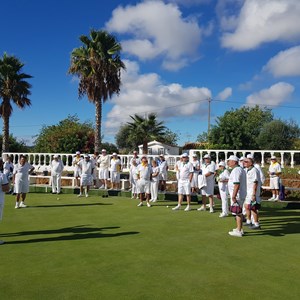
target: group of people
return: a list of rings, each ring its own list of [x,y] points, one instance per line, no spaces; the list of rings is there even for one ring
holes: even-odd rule
[[[219,216],[221,218],[228,216],[230,211],[235,216],[236,222],[236,228],[229,232],[230,236],[242,237],[244,233],[243,230],[243,223],[250,228],[254,230],[260,229],[258,213],[260,208],[260,201],[261,187],[265,180],[265,178],[259,164],[255,163],[253,156],[249,154],[245,157],[239,158],[232,154],[227,160],[227,162],[223,161],[219,162],[218,167],[207,153],[203,158],[203,165],[198,160],[197,155],[193,155],[193,160],[190,162],[188,154],[184,153],[176,165],[176,173],[178,181],[178,204],[171,210],[180,210],[183,202],[183,198],[186,197],[187,205],[184,210],[191,211],[191,194],[194,192],[200,192],[202,196],[202,204],[198,211],[205,211],[207,198],[209,201],[209,209],[210,213],[214,213],[213,202],[214,189],[216,180],[218,184],[220,198],[222,203],[222,211]],[[272,191],[272,196],[268,201],[275,201],[279,200],[279,177],[281,173],[281,168],[275,156],[272,156],[268,173],[270,177],[270,187]],[[228,197],[230,200],[230,208],[229,210]]]

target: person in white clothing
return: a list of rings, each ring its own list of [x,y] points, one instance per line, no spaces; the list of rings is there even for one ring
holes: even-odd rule
[[[93,165],[91,161],[90,162],[90,157],[88,154],[84,154],[84,159],[79,162],[78,165],[81,171],[80,174],[81,174],[80,179],[80,192],[78,196],[78,197],[82,197],[84,188],[85,188],[85,197],[86,197],[90,196],[88,194],[91,184],[92,186],[93,180],[93,176],[92,178],[93,170]]]
[[[157,167],[157,162],[154,160],[153,159],[151,163],[152,165],[151,172],[151,176],[150,191],[151,197],[150,202],[156,202],[157,200],[158,194],[158,190],[159,174],[160,170],[158,166]]]
[[[168,176],[168,165],[163,154],[162,153],[159,157],[158,164],[160,170],[159,177],[159,188],[158,186],[159,191],[164,192],[165,192],[166,188],[166,183]]]
[[[130,160],[130,167],[132,165],[133,159],[135,161],[138,166],[141,162],[139,157],[138,156],[138,152],[137,151],[133,151],[133,156]]]
[[[178,203],[176,207],[172,208],[172,210],[177,210],[181,209],[181,207],[183,200],[183,196],[186,195],[187,203],[187,207],[186,205],[185,211],[190,211],[191,209],[191,182],[193,178],[194,169],[192,163],[188,161],[189,157],[187,153],[183,153],[181,156],[182,160],[178,167],[178,173],[179,178],[178,183]]]
[[[139,207],[143,206],[143,205],[144,193],[146,198],[147,207],[151,207],[150,200],[150,184],[152,168],[151,167],[148,163],[148,160],[146,156],[143,156],[141,160],[141,164],[139,164],[137,168],[138,182],[138,187],[140,195],[140,202],[137,207]]]
[[[9,156],[8,155],[3,165],[3,174],[6,175],[9,183],[9,187],[10,185],[10,184],[12,180],[13,174],[13,170],[14,166],[12,160],[13,159]],[[9,192],[12,192],[11,187],[9,188]]]
[[[51,171],[51,176],[52,190],[52,194],[60,194],[61,192],[61,178],[64,167],[63,163],[60,158],[59,155],[54,155],[50,165]]]
[[[227,232],[232,236],[239,237],[243,237],[243,231],[242,227],[243,223],[243,216],[242,212],[245,199],[246,195],[246,174],[244,170],[238,165],[239,161],[238,156],[232,155],[228,158],[227,163],[230,169],[230,175],[228,181],[228,190],[230,195],[231,203],[231,211],[233,215],[235,215],[237,227],[231,231]]]
[[[210,212],[210,213],[214,213],[213,206],[213,201],[214,189],[215,181],[214,183],[215,167],[215,163],[212,163],[210,155],[206,154],[203,158],[204,159],[204,163],[201,168],[202,172],[202,173],[206,178],[206,186],[205,186],[201,189],[202,197],[202,206],[197,210],[201,211],[205,211],[206,209],[206,202],[207,196],[209,200]]]
[[[132,160],[129,172],[129,177],[131,188],[131,198],[134,199],[134,198],[139,199],[139,194],[137,182],[138,178],[137,170],[137,166],[138,166],[135,160]]]
[[[91,161],[93,166],[93,172],[92,176],[93,178],[93,182],[94,188],[97,188],[98,187],[97,183],[98,179],[97,168],[97,161],[99,156],[99,152],[94,152],[92,156],[90,158]]]
[[[98,158],[97,162],[99,167],[99,175],[100,185],[99,189],[106,189],[108,188],[109,170],[110,162],[110,158],[108,154],[107,156],[107,152],[106,149],[102,149],[101,154]]]
[[[259,171],[254,167],[254,163],[253,159],[248,156],[244,161],[247,167],[247,192],[244,207],[245,205],[246,213],[246,225],[251,229],[260,229],[260,225],[258,219],[258,210],[260,207],[260,193],[261,181]],[[251,216],[253,216],[253,225],[251,221],[251,220]]]
[[[281,167],[279,163],[277,162],[277,158],[274,156],[272,156],[271,159],[271,164],[270,164],[268,173],[270,177],[270,187],[272,191],[272,197],[268,200],[271,201],[278,201],[279,199],[279,195],[280,181],[279,183],[280,178],[279,176],[281,173]]]
[[[80,187],[80,180],[81,170],[78,165],[78,164],[82,159],[81,154],[80,156],[80,151],[76,151],[76,153],[74,157],[72,163],[73,168],[74,166],[74,175],[76,183],[77,188],[79,185]]]
[[[2,220],[4,204],[4,200],[5,192],[6,194],[9,190],[9,182],[6,175],[1,172],[0,173],[0,221]],[[3,162],[1,159],[0,161],[0,168],[1,170],[3,166]],[[0,245],[4,244],[4,241],[0,240]]]
[[[200,169],[200,163],[198,159],[197,154],[194,154],[191,162],[193,166],[194,170],[193,174],[193,178],[191,184],[191,189],[192,194],[193,194],[197,193],[198,189],[198,177]]]
[[[222,211],[219,216],[220,218],[227,217],[228,215],[228,181],[230,174],[228,170],[226,168],[225,162],[222,161],[218,164],[219,168],[219,169],[217,173],[217,179],[219,191],[220,196],[222,205]]]
[[[121,165],[121,161],[118,157],[117,153],[113,153],[113,156],[110,162],[111,181],[111,189],[120,189],[120,177]]]
[[[32,165],[27,162],[27,157],[23,155],[21,155],[18,163],[14,166],[13,175],[14,191],[16,194],[16,202],[15,207],[16,209],[20,208],[24,208],[27,207],[25,203],[26,195],[29,191],[29,174],[31,174],[34,169]],[[20,199],[21,197],[21,201],[20,203]]]

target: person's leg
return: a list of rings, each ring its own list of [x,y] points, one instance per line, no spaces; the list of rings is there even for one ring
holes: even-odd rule
[[[57,177],[57,193],[59,194],[61,191],[61,174],[58,174]]]
[[[56,193],[56,189],[57,179],[56,175],[53,174],[51,177],[52,191],[52,193]]]

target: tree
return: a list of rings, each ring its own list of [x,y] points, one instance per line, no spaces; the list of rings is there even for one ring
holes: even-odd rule
[[[80,123],[78,117],[69,115],[66,119],[60,121],[58,125],[44,126],[36,137],[35,144],[34,148],[35,152],[65,153],[73,153],[78,150],[82,152],[91,153],[94,151],[94,128],[92,124],[88,122]]]
[[[163,122],[158,122],[155,114],[149,114],[149,116],[144,118],[136,114],[129,117],[134,121],[127,123],[130,129],[129,138],[133,140],[135,145],[143,144],[143,154],[148,154],[148,144],[151,140],[155,139],[159,140],[166,132],[166,128],[163,124]]]
[[[261,130],[260,134],[258,136],[257,141],[261,149],[280,150],[288,150],[292,149],[295,142],[300,136],[300,129],[298,125],[293,121],[284,121],[277,119],[265,124]]]
[[[173,132],[168,128],[166,128],[164,134],[161,136],[157,138],[157,140],[163,143],[171,145],[176,145],[179,138],[178,134],[174,132]]]
[[[217,118],[216,125],[212,127],[209,137],[209,141],[216,147],[213,148],[228,149],[232,149],[236,150],[241,149],[248,149],[250,150],[260,148],[257,142],[257,138],[261,130],[265,124],[271,122],[273,119],[273,115],[270,109],[262,109],[258,106],[253,107],[243,107],[239,109],[228,111],[222,116]]]
[[[29,152],[30,148],[30,147],[26,145],[25,141],[21,140],[22,141],[19,141],[14,137],[11,135],[9,135],[9,144],[10,152],[18,152],[25,153]],[[0,145],[2,145],[2,141],[3,141],[2,135],[0,135]],[[1,150],[0,152],[5,152]]]
[[[69,69],[69,73],[78,76],[79,80],[78,94],[80,98],[86,95],[89,101],[95,105],[95,151],[99,151],[101,142],[101,131],[102,105],[107,99],[112,97],[113,94],[119,94],[121,82],[121,70],[126,68],[120,57],[121,44],[117,42],[116,38],[105,31],[101,30],[100,31],[90,30],[90,37],[84,35],[80,36],[80,41],[84,44],[80,47],[73,50],[71,54],[71,65]]]
[[[0,60],[0,99],[2,99],[0,106],[0,116],[3,120],[3,127],[2,131],[3,135],[2,146],[2,152],[9,152],[9,121],[13,111],[12,103],[13,103],[23,110],[27,106],[31,106],[31,102],[28,97],[31,93],[30,91],[31,85],[25,80],[33,77],[29,75],[21,72],[24,65],[19,59],[14,56],[9,56],[5,52],[3,56]]]

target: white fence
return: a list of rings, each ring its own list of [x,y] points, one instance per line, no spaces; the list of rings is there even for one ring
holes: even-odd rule
[[[269,159],[272,155],[276,155],[283,168],[286,164],[293,168],[295,167],[296,163],[300,161],[300,151],[294,150],[214,150],[206,150],[192,149],[186,152],[189,152],[190,158],[196,153],[201,160],[206,153],[210,154],[213,160],[217,163],[222,160],[226,160],[232,154],[239,156],[245,156],[248,154],[252,154],[261,164],[263,168],[266,163],[269,163]],[[35,168],[35,172],[41,172],[49,170],[49,165],[54,155],[56,154],[60,155],[65,167],[65,171],[72,171],[73,169],[72,163],[74,154],[64,153],[20,153],[9,152],[1,154],[4,160],[8,156],[12,157],[13,163],[17,163],[21,154],[27,155],[29,161]],[[128,171],[130,166],[128,166],[133,155],[119,155],[122,165],[124,171]],[[171,170],[174,168],[176,161],[180,159],[180,155],[166,155],[165,157]],[[159,158],[156,155],[148,155],[149,161]]]

